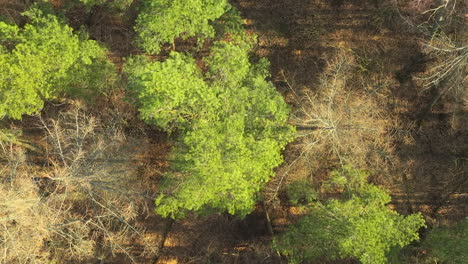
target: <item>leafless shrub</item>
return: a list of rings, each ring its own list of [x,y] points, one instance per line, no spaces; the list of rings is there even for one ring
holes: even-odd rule
[[[54,222],[53,213],[37,194],[37,187],[31,180],[26,163],[26,159],[25,148],[32,148],[18,138],[18,131],[3,129],[0,132],[0,257],[1,263],[31,263],[44,262],[49,255],[43,251],[43,241],[52,235],[47,227]]]
[[[48,177],[55,184],[52,196],[57,205],[64,203],[69,206],[66,231],[73,230],[73,238],[65,240],[66,236],[62,236],[69,248],[76,248],[75,255],[80,255],[80,251],[85,252],[82,247],[86,249],[92,248],[99,251],[108,251],[113,254],[116,252],[123,253],[133,261],[130,250],[125,244],[129,238],[141,235],[143,231],[135,227],[132,222],[138,215],[138,210],[145,205],[145,195],[137,188],[140,186],[131,186],[135,181],[135,171],[131,169],[128,159],[130,153],[123,152],[121,147],[125,140],[123,133],[115,127],[107,127],[99,120],[94,117],[87,115],[78,107],[61,114],[54,120],[45,120],[41,118],[42,127],[46,132],[46,139],[51,147],[46,151],[53,168]],[[93,233],[93,236],[83,235]],[[90,241],[82,241],[86,238]]]
[[[32,1],[28,0],[0,0],[0,16],[1,16],[5,19],[10,22],[18,22],[22,20],[21,15],[21,13],[27,9],[32,3]]]
[[[144,230],[135,224],[138,216],[148,211],[147,205],[153,195],[145,192],[131,163],[132,152],[124,148],[129,141],[116,125],[108,125],[103,121],[89,115],[78,105],[74,105],[66,111],[59,113],[57,117],[47,119],[40,116],[40,127],[45,133],[44,154],[47,162],[47,166],[36,166],[24,162],[18,166],[13,162],[6,162],[1,169],[6,172],[15,173],[15,177],[3,177],[0,187],[0,223],[2,230],[0,237],[0,250],[8,263],[47,263],[52,259],[59,263],[81,263],[95,259],[108,259],[117,254],[125,255],[129,262],[137,262],[132,252],[132,239],[140,239],[144,244]],[[21,152],[13,152],[20,148],[2,144],[4,155],[8,160],[26,160]]]
[[[425,23],[429,23],[432,21],[440,25],[446,24],[450,24],[452,19],[457,11],[458,8],[460,8],[462,3],[459,2],[459,0],[435,0],[437,1],[432,1],[432,5],[427,6],[427,3],[420,5],[427,9],[421,11],[421,14],[427,16]],[[426,1],[422,1],[423,3]]]
[[[459,45],[455,44],[449,37],[443,34],[438,34],[428,42],[422,44],[425,52],[430,56],[435,59],[435,62],[424,77],[420,78],[423,82],[424,87],[438,86],[440,84],[444,81],[450,82],[447,89],[461,90],[466,83],[468,66],[468,47],[467,43],[462,43]]]
[[[34,186],[26,186],[30,182],[24,181],[17,181],[17,184],[22,186],[17,191],[0,189],[1,199],[0,204],[1,212],[7,214],[0,217],[1,227],[1,239],[2,257],[3,263],[28,263],[33,260],[37,261],[37,258],[46,257],[47,253],[42,251],[43,244],[43,240],[50,235],[49,230],[42,228],[48,226],[51,219],[48,208],[43,205],[37,196],[34,189],[30,189]]]
[[[434,105],[442,98],[445,98],[444,102],[445,112],[452,112],[452,126],[455,130],[467,128],[464,124],[468,121],[464,116],[468,108],[467,89],[467,68],[468,48],[467,43],[468,37],[466,29],[467,7],[467,2],[458,0],[423,0],[407,1],[393,0],[393,4],[399,12],[400,17],[406,22],[407,28],[419,33],[421,40],[421,49],[428,57],[427,71],[420,75],[417,79],[422,87],[422,92],[430,91],[434,93],[433,97],[426,109],[425,113],[431,110]]]

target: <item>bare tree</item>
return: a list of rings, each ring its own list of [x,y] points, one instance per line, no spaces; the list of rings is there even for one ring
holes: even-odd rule
[[[290,145],[289,154],[294,158],[288,161],[278,172],[278,177],[273,180],[267,190],[268,196],[267,201],[274,200],[282,184],[287,180],[291,181],[295,178],[311,179],[323,168],[328,169],[348,164],[373,171],[382,175],[387,175],[388,168],[392,161],[393,155],[391,140],[392,134],[397,126],[397,121],[386,113],[377,103],[374,97],[366,91],[355,89],[360,85],[349,83],[352,75],[356,73],[356,67],[355,58],[350,52],[340,49],[332,58],[328,58],[326,67],[320,78],[318,86],[313,91],[308,87],[300,91],[286,80],[294,96],[296,106],[290,122],[295,125],[298,131],[297,140]]]
[[[1,169],[14,175],[10,180],[2,177],[0,205],[0,223],[3,232],[0,236],[0,250],[6,263],[47,263],[51,258],[60,263],[84,262],[93,259],[107,259],[116,254],[124,254],[130,262],[136,262],[131,241],[135,238],[145,242],[145,230],[137,225],[136,217],[149,211],[147,206],[154,196],[139,179],[131,158],[135,153],[125,148],[129,141],[115,124],[108,124],[86,113],[80,106],[75,104],[54,118],[40,118],[40,127],[44,133],[43,149],[46,159],[42,161],[44,166],[29,164],[18,146],[2,144],[4,156],[9,160]],[[24,161],[17,166],[14,160]]]
[[[428,69],[418,80],[422,82],[423,92],[433,88],[436,92],[428,107],[428,111],[444,96],[448,97],[454,107],[450,110],[454,113],[452,123],[455,128],[458,127],[455,123],[457,123],[458,114],[468,110],[468,46],[467,44],[468,36],[459,36],[458,44],[448,36],[442,33],[433,36],[430,41],[422,43],[423,48],[427,55],[434,60],[429,65]]]

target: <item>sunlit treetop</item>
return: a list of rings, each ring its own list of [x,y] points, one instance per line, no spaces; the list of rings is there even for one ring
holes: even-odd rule
[[[192,210],[199,213],[222,212],[244,216],[253,210],[258,192],[273,174],[273,169],[282,162],[281,152],[285,146],[294,136],[294,129],[287,124],[289,108],[271,83],[267,81],[269,74],[269,62],[263,59],[252,64],[249,54],[252,42],[246,34],[242,39],[214,42],[210,56],[203,61],[207,68],[203,74],[196,61],[188,55],[173,53],[165,62],[150,62],[140,57],[129,60],[126,70],[129,75],[129,86],[137,99],[136,103],[144,120],[170,131],[179,130],[180,137],[171,155],[172,165],[172,172],[166,175],[163,186],[164,193],[156,201],[158,214],[175,218],[184,216]]]
[[[181,37],[186,38],[194,36],[204,38],[215,36],[215,31],[210,22],[220,17],[225,13],[229,6],[226,0],[192,0],[188,1],[184,0],[144,0],[142,4],[140,13],[136,21],[135,30],[138,36],[137,42],[142,49],[149,53],[157,53],[161,50],[161,46],[165,44],[173,44],[175,38]]]
[[[162,62],[157,61],[153,62],[142,56],[133,57],[128,59],[125,68],[129,82],[128,88],[136,97],[136,104],[139,109],[141,118],[148,123],[158,126],[169,132],[186,127],[189,121],[199,118],[202,113],[208,111],[214,112],[213,107],[218,107],[217,99],[215,94],[204,81],[203,73],[197,66],[194,59],[188,55],[173,52],[166,61]]]
[[[392,199],[383,188],[367,183],[367,173],[346,166],[341,170],[335,171],[332,175],[330,186],[343,186],[347,190],[343,194],[343,198],[338,200],[334,199],[323,205],[319,202],[310,202],[309,207],[309,212],[295,224],[291,226],[287,232],[275,238],[274,247],[289,258],[292,263],[301,263],[305,261],[324,259],[335,259],[355,258],[365,264],[374,264],[387,263],[387,254],[392,250],[401,248],[418,239],[418,229],[425,226],[424,219],[420,213],[406,216],[400,215],[386,206]]]
[[[72,29],[52,14],[44,14],[40,9],[34,8],[24,13],[31,21],[22,28],[15,25],[10,25],[4,22],[0,22],[0,35],[2,39],[0,49],[0,118],[5,117],[20,119],[23,114],[32,114],[42,109],[45,100],[53,99],[64,93],[70,93],[80,95],[88,93],[88,90],[101,90],[105,88],[105,80],[112,71],[112,67],[106,58],[105,50],[94,41],[88,39],[85,33],[75,34]]]

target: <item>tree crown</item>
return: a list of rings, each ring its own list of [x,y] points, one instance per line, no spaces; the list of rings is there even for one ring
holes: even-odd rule
[[[150,62],[141,58],[130,60],[126,67],[129,74],[130,86],[138,99],[137,105],[143,118],[148,122],[170,131],[177,128],[181,133],[180,144],[176,145],[173,151],[173,172],[167,175],[165,193],[156,200],[157,212],[164,216],[179,217],[190,211],[204,212],[215,210],[244,215],[251,211],[255,203],[255,195],[273,173],[273,169],[282,162],[281,151],[293,137],[294,129],[287,124],[289,109],[272,84],[267,81],[269,63],[265,60],[251,64],[249,54],[251,46],[247,38],[231,42],[223,41],[216,42],[213,46],[210,58],[205,60],[207,68],[205,75],[190,56],[174,53],[165,62]]]
[[[309,204],[309,212],[283,235],[275,238],[274,247],[281,252],[289,257],[293,263],[299,263],[305,260],[312,260],[322,258],[329,258],[333,259],[354,257],[366,264],[384,263],[388,262],[386,256],[391,249],[403,247],[413,241],[418,239],[418,229],[425,225],[421,214],[414,214],[404,217],[393,211],[386,206],[391,199],[387,192],[381,188],[365,182],[365,173],[347,166],[343,169],[332,173],[341,180],[333,179],[335,185],[339,182],[348,189],[344,199],[330,201],[325,205],[318,203]],[[299,235],[302,239],[298,240]]]
[[[46,14],[39,9],[34,8],[24,13],[32,21],[23,28],[0,21],[0,35],[2,39],[0,50],[0,118],[5,116],[20,119],[22,114],[32,114],[43,108],[44,100],[53,99],[64,92],[78,95],[85,94],[88,88],[101,90],[105,88],[104,76],[112,74],[112,67],[106,58],[105,50],[94,41],[88,40],[86,34],[74,34],[72,29],[61,21],[54,15]]]

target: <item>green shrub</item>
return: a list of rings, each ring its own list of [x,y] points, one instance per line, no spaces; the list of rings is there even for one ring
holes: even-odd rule
[[[448,263],[446,264],[468,263],[468,218],[466,218],[452,227],[437,227],[431,230],[422,244],[425,248],[429,249],[429,253],[433,258],[433,263]]]
[[[323,184],[324,188],[330,190],[334,188],[345,188],[345,192],[354,192],[367,185],[367,179],[370,174],[364,171],[354,169],[352,166],[346,165],[339,169],[335,170],[330,173],[330,179]]]
[[[225,87],[232,87],[240,85],[244,81],[251,70],[249,51],[251,47],[251,40],[245,35],[241,36],[238,36],[230,42],[221,41],[215,42],[211,50],[211,54],[204,60],[208,67],[208,76],[214,86],[219,85]]]
[[[217,37],[222,37],[227,34],[228,35],[240,35],[245,34],[244,23],[240,13],[235,7],[229,5],[226,12],[218,19],[213,22],[213,26],[217,34]]]
[[[296,205],[301,204],[308,204],[318,199],[318,194],[316,190],[315,190],[310,182],[305,180],[299,180],[291,183],[286,187],[287,194],[291,203]]]
[[[274,239],[273,247],[290,259],[292,263],[322,259],[340,259],[354,257],[366,264],[386,263],[388,253],[393,249],[402,247],[418,239],[418,229],[425,225],[421,214],[414,214],[404,217],[393,211],[386,206],[391,200],[390,196],[382,189],[371,184],[349,184],[348,198],[341,200],[332,200],[325,205],[317,203],[309,208],[309,213],[289,228],[286,233]],[[350,175],[342,175],[345,183],[351,182]],[[349,168],[343,171],[334,174],[353,172]],[[363,175],[359,171],[355,171],[355,175]]]
[[[78,0],[85,5],[92,6],[97,5],[101,5],[105,3],[107,1],[105,0]]]

